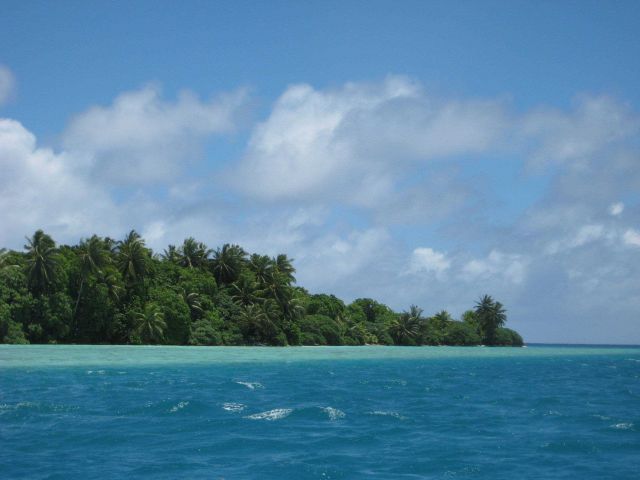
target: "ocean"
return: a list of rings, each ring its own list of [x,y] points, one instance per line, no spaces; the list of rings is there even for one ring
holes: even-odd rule
[[[533,346],[524,348],[440,347],[304,347],[298,348],[79,346],[0,346],[0,479],[88,479],[92,478],[209,479],[640,479],[640,348]]]

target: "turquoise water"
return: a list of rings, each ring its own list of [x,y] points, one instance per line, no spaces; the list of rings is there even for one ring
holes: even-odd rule
[[[0,478],[124,478],[283,479],[406,478],[517,479],[638,479],[640,468],[640,348],[529,347],[524,349],[431,347],[414,348],[384,347],[252,348],[65,346],[0,346]]]

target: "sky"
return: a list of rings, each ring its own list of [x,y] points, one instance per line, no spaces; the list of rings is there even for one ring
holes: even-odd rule
[[[0,245],[21,250],[25,237],[41,227],[60,243],[73,243],[94,233],[121,239],[131,228],[140,231],[155,252],[191,236],[213,247],[235,242],[252,252],[293,256],[299,283],[313,293],[333,293],[347,301],[371,296],[399,311],[417,303],[428,315],[445,308],[456,317],[487,293],[506,305],[510,325],[531,342],[640,344],[640,11],[635,1],[269,1],[110,1],[0,1]]]

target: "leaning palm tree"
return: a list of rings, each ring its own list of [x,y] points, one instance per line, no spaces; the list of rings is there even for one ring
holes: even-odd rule
[[[143,312],[138,312],[134,314],[134,325],[135,331],[144,343],[161,343],[164,339],[164,332],[167,326],[164,318],[164,314],[158,306],[152,303],[148,303],[145,307]]]
[[[24,247],[26,251],[27,258],[26,263],[28,280],[30,288],[36,293],[41,293],[46,291],[55,279],[58,259],[55,244],[52,238],[41,230],[37,230],[31,238],[27,238],[27,243]]]
[[[116,263],[124,281],[127,286],[133,286],[147,274],[148,265],[149,252],[145,245],[144,241],[134,229],[123,240],[118,242],[117,249]]]
[[[189,308],[192,318],[194,318],[198,315],[202,313],[203,310],[200,298],[200,295],[196,292],[192,292],[188,293],[183,287],[182,291],[182,295],[185,302]]]
[[[409,344],[418,335],[420,322],[422,313],[422,309],[414,305],[411,305],[410,309],[396,316],[390,327],[390,332],[396,344],[403,345]]]

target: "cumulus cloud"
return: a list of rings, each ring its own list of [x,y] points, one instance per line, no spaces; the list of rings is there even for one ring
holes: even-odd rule
[[[242,90],[221,96],[210,101],[202,101],[193,93],[184,90],[174,102],[163,100],[160,89],[155,86],[148,86],[139,90],[122,93],[107,107],[95,106],[74,117],[63,135],[64,149],[74,153],[78,167],[104,182],[114,184],[144,184],[172,180],[191,162],[200,157],[203,142],[212,135],[229,133],[236,128],[239,117],[246,103],[246,92]]]
[[[0,224],[4,226],[0,231],[0,244],[16,247],[16,243],[23,235],[41,227],[48,227],[52,233],[67,237],[85,235],[89,227],[105,233],[113,232],[118,223],[114,216],[115,206],[107,192],[98,186],[90,184],[73,171],[67,153],[58,154],[49,149],[38,147],[35,136],[16,121],[8,119],[0,119],[0,169],[3,173],[0,177]]]
[[[626,245],[634,246],[636,247],[640,247],[640,232],[634,229],[629,229],[624,233],[623,238],[623,240]]]
[[[501,136],[506,124],[506,114],[500,101],[455,100],[445,101],[429,97],[418,84],[404,77],[390,77],[380,84],[350,83],[339,89],[318,90],[308,85],[290,86],[276,102],[268,118],[256,127],[251,137],[247,151],[236,172],[236,185],[243,192],[264,200],[288,200],[307,201],[314,199],[333,200],[370,208],[384,204],[397,191],[397,182],[425,162],[444,157],[485,151]],[[257,181],[246,182],[247,177]]]
[[[611,97],[582,95],[575,99],[573,111],[562,111],[558,109],[544,108],[525,116],[522,121],[522,134],[533,140],[537,147],[531,159],[535,164],[542,165],[552,162],[583,162],[592,156],[617,143],[640,133],[640,122],[637,116],[629,106]]]
[[[420,247],[413,250],[409,268],[409,273],[428,272],[441,273],[449,269],[451,263],[445,253],[439,252],[428,247]]]
[[[620,202],[616,202],[616,203],[611,204],[608,210],[609,214],[612,216],[617,216],[621,215],[624,210],[624,203]]]
[[[528,265],[530,261],[526,256],[519,254],[512,254],[504,253],[498,250],[492,250],[486,258],[476,259],[471,260],[464,265],[461,272],[461,278],[467,281],[474,282],[482,281],[491,279],[498,277],[514,284],[521,284],[525,279]]]
[[[15,88],[15,78],[11,70],[7,67],[1,64],[0,65],[0,106],[10,99],[14,92]]]

